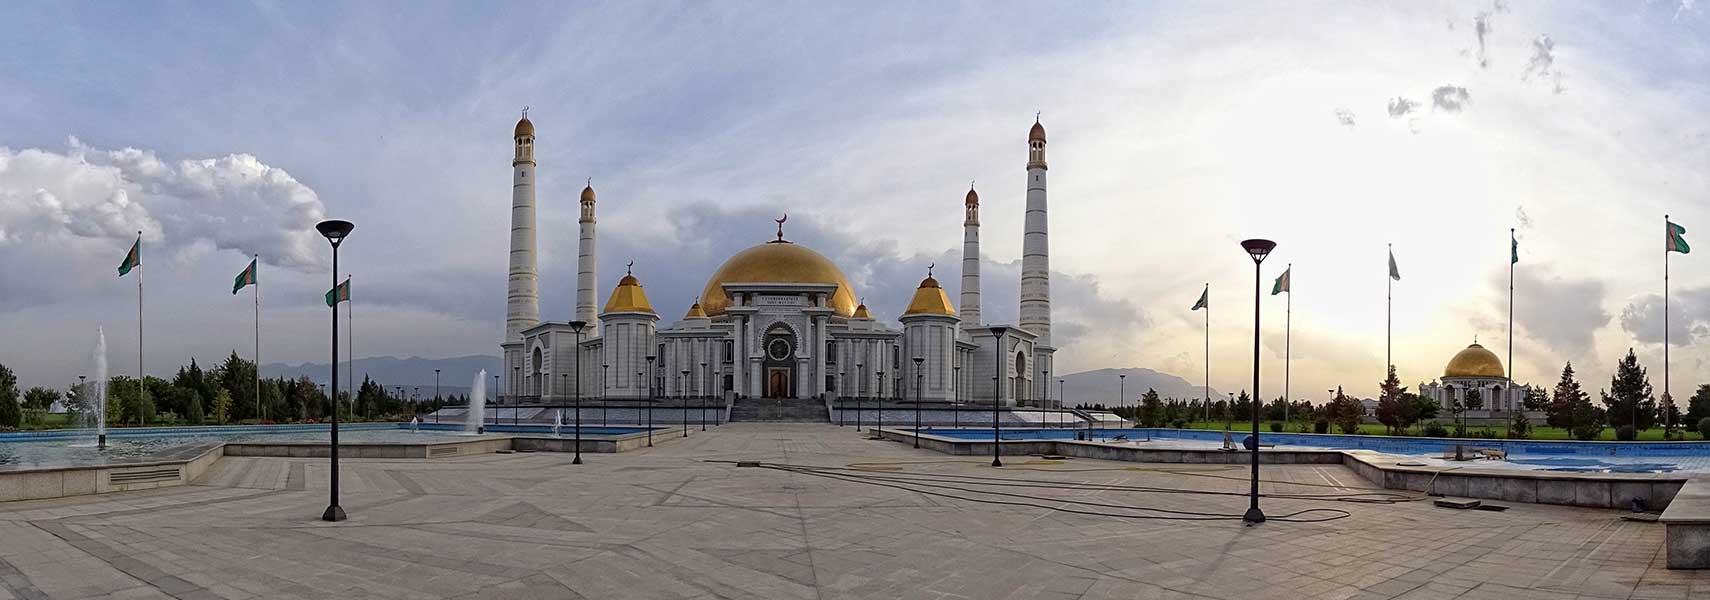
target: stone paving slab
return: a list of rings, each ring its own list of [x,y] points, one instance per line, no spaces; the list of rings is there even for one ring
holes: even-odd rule
[[[974,457],[951,457],[887,441],[870,441],[836,425],[730,424],[676,443],[624,454],[585,456],[581,466],[562,454],[477,455],[430,461],[367,459],[342,462],[341,486],[350,521],[330,525],[316,520],[327,501],[327,468],[323,459],[226,457],[190,486],[76,498],[0,503],[0,598],[1170,598],[1496,598],[1710,598],[1710,574],[1664,570],[1661,524],[1621,521],[1617,511],[1523,504],[1501,513],[1436,508],[1424,501],[1384,504],[1267,497],[1263,508],[1273,517],[1308,508],[1346,509],[1348,518],[1318,523],[1207,521],[1116,518],[1107,513],[1150,514],[1132,507],[1238,515],[1246,507],[1244,467],[1010,459],[1002,470]],[[1340,464],[1265,466],[1266,494],[1327,494],[1370,485]],[[1000,488],[1024,499],[948,489],[875,485],[873,476],[1002,477],[1005,483],[1055,487]],[[713,462],[739,460],[835,467],[868,462],[861,481]],[[1148,487],[1148,492],[1064,488],[1074,482]]]

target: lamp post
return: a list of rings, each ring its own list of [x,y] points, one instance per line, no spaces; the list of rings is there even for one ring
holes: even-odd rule
[[[1063,415],[1061,410],[1061,406],[1065,400],[1064,389],[1064,384],[1065,380],[1060,377],[1058,381],[1059,385],[1059,398],[1057,402],[1058,406],[1057,414],[1059,418],[1059,428],[1061,428],[1063,420]]]
[[[560,390],[570,389],[568,378],[569,378],[570,374],[564,373],[560,373],[561,379],[561,383]],[[559,407],[555,409],[557,412],[559,425],[561,425],[561,415],[562,413],[561,402]],[[554,430],[554,436],[558,435],[558,431]]]
[[[686,368],[681,370],[681,375],[678,388],[682,400],[680,413],[682,425],[682,435],[686,438],[688,434],[687,407],[687,401],[689,398],[689,393],[685,386],[689,381],[690,370]]]
[[[719,417],[714,420],[714,426],[720,426],[729,417],[725,410],[725,391],[722,381],[722,376],[721,369],[718,365],[714,365],[712,369],[712,374],[714,398],[718,403],[718,407],[720,411]]]
[[[1008,327],[1000,326],[989,328],[994,338],[994,343],[996,362],[993,378],[994,389],[993,404],[993,467],[1003,467],[999,455],[999,449],[1001,438],[1001,422],[1000,418],[1002,373],[1003,371],[1004,353],[1002,345],[1003,339]]]
[[[602,377],[600,389],[600,397],[602,413],[602,427],[608,426],[608,398],[606,392],[609,380],[609,364],[602,364]]]
[[[882,439],[883,413],[883,402],[885,390],[885,372],[877,369],[876,373],[878,380],[877,399],[876,435]]]
[[[1049,373],[1048,369],[1041,369],[1042,376],[1040,380],[1042,384],[1043,396],[1040,406],[1041,410],[1041,429],[1047,428],[1046,406],[1049,404]]]
[[[914,356],[913,360],[915,364],[916,376],[916,399],[915,406],[914,447],[919,448],[921,420],[921,404],[923,400],[922,373],[922,364],[925,359],[919,356]]]
[[[961,367],[956,365],[953,369],[953,396],[954,400],[951,407],[953,415],[953,428],[959,428],[959,412],[960,404],[959,388],[960,378],[959,374]]]
[[[844,427],[844,404],[848,397],[847,382],[847,376],[846,372],[840,369],[838,376],[838,394],[839,398],[837,414],[837,423],[839,427]]]
[[[1244,522],[1252,524],[1265,522],[1265,517],[1259,506],[1259,440],[1260,324],[1261,279],[1262,262],[1272,251],[1277,244],[1273,241],[1261,239],[1249,239],[1240,243],[1251,257],[1255,265],[1254,312],[1253,380],[1252,409],[1252,427],[1250,505],[1243,518]]]
[[[709,374],[708,380],[704,380],[700,387],[700,394],[698,395],[700,402],[700,423],[701,431],[706,431],[706,413],[708,396],[707,392],[710,381],[710,372],[707,362],[702,361],[700,365],[702,374]]]
[[[330,428],[330,501],[322,516],[323,521],[333,522],[346,520],[346,513],[339,504],[338,431],[337,391],[338,341],[338,310],[335,302],[332,308],[332,342],[331,381],[333,393],[332,416]],[[332,280],[334,288],[338,285],[337,275],[339,271],[338,260],[338,249],[342,242],[355,227],[351,222],[337,219],[323,221],[317,224],[316,228],[330,243],[332,250]]]
[[[496,425],[500,424],[499,407],[503,403],[496,397],[495,407],[493,411],[493,424]],[[495,381],[494,385],[492,389],[495,395],[498,395],[500,388],[500,376],[496,374],[493,377]]]
[[[864,378],[865,372],[863,363],[857,363],[857,370],[856,401],[857,423],[856,432],[862,431],[863,421],[863,406]]]
[[[588,323],[584,321],[570,321],[569,324],[576,336],[576,343],[575,350],[572,354],[573,359],[574,379],[572,387],[573,392],[575,417],[574,422],[576,431],[575,438],[575,455],[571,464],[576,465],[582,464],[580,448],[581,444],[580,409],[580,372],[581,332]]]
[[[655,379],[654,362],[657,357],[653,355],[647,355],[645,359],[647,363],[647,371],[646,428],[648,432],[648,446],[653,447],[652,409],[654,402],[654,391]]]
[[[1119,389],[1118,408],[1122,407],[1125,403],[1125,380],[1126,374],[1119,374]]]
[[[438,412],[441,404],[440,393],[440,369],[435,369],[434,407],[435,407],[434,415],[436,424],[438,421]]]

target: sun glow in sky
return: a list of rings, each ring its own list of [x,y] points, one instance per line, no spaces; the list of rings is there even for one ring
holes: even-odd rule
[[[574,303],[576,194],[589,176],[599,191],[602,300],[630,260],[666,321],[682,314],[719,261],[769,237],[775,215],[789,211],[791,237],[837,260],[880,318],[895,319],[928,264],[959,265],[961,201],[971,179],[982,195],[987,321],[1015,321],[1027,127],[1038,110],[1049,132],[1051,227],[1059,371],[1142,365],[1198,381],[1205,364],[1204,314],[1188,310],[1205,284],[1211,284],[1211,386],[1228,391],[1250,386],[1253,270],[1238,240],[1264,236],[1280,243],[1264,267],[1262,287],[1293,264],[1291,394],[1318,401],[1335,385],[1369,396],[1384,372],[1386,245],[1392,244],[1403,278],[1394,284],[1393,354],[1404,384],[1431,380],[1474,337],[1506,359],[1509,228],[1519,239],[1512,362],[1517,380],[1550,385],[1570,359],[1590,390],[1604,386],[1617,357],[1634,346],[1661,393],[1663,214],[1710,245],[1710,16],[1694,1],[1638,3],[1488,2],[969,4],[430,4],[406,3],[206,5],[11,4],[0,8],[0,358],[28,385],[65,385],[81,371],[98,325],[115,348],[134,347],[134,283],[112,273],[138,230],[144,231],[151,374],[249,347],[250,307],[228,289],[252,253],[262,254],[265,362],[324,361],[325,248],[309,227],[325,215],[358,223],[341,256],[355,275],[361,356],[495,354],[502,331],[512,125],[525,104],[538,129],[542,318],[567,320]],[[1679,398],[1710,377],[1710,256],[1672,257],[1673,391]],[[1264,396],[1283,393],[1284,297],[1263,297]]]

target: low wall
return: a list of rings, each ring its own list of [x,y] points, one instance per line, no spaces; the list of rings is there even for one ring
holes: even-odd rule
[[[1506,469],[1480,469],[1475,466],[1421,467],[1399,465],[1407,459],[1364,450],[1290,450],[1260,449],[1259,464],[1342,464],[1379,487],[1448,496],[1599,508],[1629,509],[1634,499],[1643,499],[1650,510],[1666,509],[1691,476],[1677,473],[1577,473]],[[994,442],[1000,455],[1052,454],[1082,458],[1149,463],[1223,464],[1250,464],[1250,451],[1228,452],[1216,449],[1171,449],[1071,440],[971,440],[919,434],[919,446],[952,455],[992,455]],[[917,436],[909,430],[885,430],[882,436],[896,442],[914,444]]]
[[[52,498],[185,485],[199,477],[222,456],[220,444],[213,444],[189,448],[184,459],[143,461],[103,465],[11,470],[0,471],[0,502]]]

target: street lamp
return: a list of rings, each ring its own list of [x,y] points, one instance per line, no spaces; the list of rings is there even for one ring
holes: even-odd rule
[[[701,431],[706,431],[706,415],[708,395],[707,393],[709,381],[703,381],[700,387],[700,394],[698,395],[700,402],[700,422]],[[700,364],[702,374],[710,374],[707,362],[703,361]]]
[[[330,501],[322,516],[323,521],[333,522],[346,520],[346,513],[339,504],[338,433],[338,416],[336,398],[332,403],[332,416],[330,428]],[[333,219],[317,223],[316,228],[330,243],[332,250],[332,280],[334,289],[338,284],[337,276],[339,272],[338,259],[338,249],[342,242],[353,230],[354,226],[350,221]],[[335,302],[332,308],[332,342],[331,381],[334,399],[337,393],[338,339],[338,310]]]
[[[1048,369],[1041,369],[1041,380],[1043,393],[1043,397],[1040,404],[1041,412],[1041,429],[1047,428],[1046,406],[1049,404],[1049,373]]]
[[[685,367],[681,372],[678,389],[682,400],[680,414],[682,426],[682,433],[684,438],[688,437],[687,402],[689,395],[686,384],[690,382],[689,376],[691,371]]]
[[[1125,380],[1126,374],[1119,374],[1119,389],[1118,408],[1122,407],[1125,403]]]
[[[846,372],[840,369],[838,376],[838,392],[839,400],[837,403],[837,423],[839,427],[844,427],[844,408],[848,397],[847,382],[847,376]]]
[[[496,425],[500,424],[499,410],[498,406],[503,405],[496,397],[495,408],[493,411],[493,424]],[[494,376],[495,383],[492,389],[495,395],[498,395],[499,391],[500,376],[496,373]]]
[[[884,409],[883,404],[885,388],[885,372],[877,369],[876,374],[878,379],[877,400],[876,434],[878,438],[882,438],[883,414]]]
[[[857,362],[857,387],[856,392],[857,432],[862,431],[863,421],[863,406],[864,378],[865,373],[864,368],[864,364]]]
[[[715,364],[712,368],[712,372],[714,399],[718,402],[719,416],[714,421],[714,426],[721,426],[728,418],[728,414],[726,410],[727,404],[725,401],[725,390],[722,381],[722,374],[720,366]]]
[[[1064,391],[1064,379],[1060,378],[1058,381],[1059,385],[1059,398],[1057,402],[1058,407],[1057,414],[1059,418],[1059,427],[1061,428],[1063,421],[1063,411],[1061,410],[1061,406],[1064,402],[1065,398]]]
[[[1250,524],[1264,523],[1265,517],[1259,506],[1259,426],[1260,336],[1261,264],[1277,245],[1274,241],[1260,239],[1250,239],[1241,242],[1241,246],[1249,253],[1255,265],[1254,310],[1253,381],[1252,408],[1252,426],[1250,507],[1244,515],[1243,520]]]
[[[654,362],[657,357],[654,355],[646,355],[645,359],[647,363],[647,375],[648,379],[647,383],[646,414],[646,428],[648,432],[648,446],[652,448],[653,444],[652,411],[654,400],[654,391],[655,379]]]
[[[574,373],[573,391],[574,397],[575,425],[576,430],[575,441],[575,454],[572,464],[582,464],[580,448],[581,444],[580,417],[580,381],[579,374],[581,343],[581,332],[588,323],[584,321],[570,321],[569,324],[576,336],[577,342],[573,353]]]
[[[600,388],[600,397],[602,413],[602,427],[608,426],[608,422],[607,417],[609,400],[606,393],[609,377],[609,364],[602,364],[602,378]]]
[[[1008,328],[1004,326],[997,326],[989,328],[994,338],[994,344],[996,363],[993,378],[994,385],[993,408],[993,467],[1003,467],[999,456],[999,449],[1001,438],[1001,423],[999,410],[1001,403],[1001,375],[1003,371],[1004,355],[1002,342]]]
[[[959,388],[960,378],[959,373],[961,368],[959,365],[953,367],[953,400],[951,408],[953,416],[953,428],[959,428],[959,414],[960,404]]]
[[[913,359],[916,369],[916,399],[915,406],[914,447],[919,448],[921,417],[921,405],[923,398],[922,375],[922,364],[925,359],[916,355]]]

